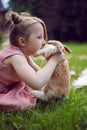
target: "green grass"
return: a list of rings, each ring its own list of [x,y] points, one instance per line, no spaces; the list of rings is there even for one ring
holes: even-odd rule
[[[70,70],[74,70],[76,73],[75,75],[71,76],[71,87],[70,91],[69,96],[68,98],[64,100],[56,101],[53,100],[48,103],[38,102],[34,109],[30,110],[28,109],[23,111],[21,110],[16,111],[12,112],[0,112],[0,130],[87,130],[87,87],[84,87],[75,91],[73,88],[72,84],[73,80],[77,78],[81,71],[87,67],[87,59],[83,57],[82,61],[80,58],[85,55],[87,56],[87,43],[85,44],[67,43],[67,46],[71,47],[72,53],[68,55]],[[35,62],[40,65],[42,66],[45,64],[43,64],[41,59],[36,59]]]

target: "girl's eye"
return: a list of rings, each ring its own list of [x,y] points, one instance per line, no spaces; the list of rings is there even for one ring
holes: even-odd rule
[[[38,36],[39,39],[43,37],[42,36]]]

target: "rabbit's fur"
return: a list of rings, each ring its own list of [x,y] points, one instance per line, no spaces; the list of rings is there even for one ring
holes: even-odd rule
[[[68,93],[70,88],[70,76],[68,62],[67,57],[65,60],[58,65],[56,67],[51,77],[51,78],[48,83],[42,90],[43,91],[36,90],[32,91],[33,95],[37,96],[36,97],[45,101],[48,101],[50,99],[55,98],[57,99],[67,96]],[[45,45],[43,49],[40,50],[35,53],[35,56],[44,55],[42,56],[48,57],[53,54],[57,52],[58,53],[64,53],[64,55],[66,51],[70,53],[71,51],[68,47],[62,44],[61,42],[53,40],[49,40],[47,44]]]

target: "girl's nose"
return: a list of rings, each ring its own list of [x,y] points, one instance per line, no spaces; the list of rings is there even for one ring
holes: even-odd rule
[[[46,42],[44,39],[42,43],[42,48],[45,46]]]
[[[43,39],[43,45],[47,44],[46,43],[45,39],[44,41]]]

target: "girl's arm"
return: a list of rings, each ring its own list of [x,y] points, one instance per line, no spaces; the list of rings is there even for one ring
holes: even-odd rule
[[[9,63],[12,65],[16,72],[23,81],[30,86],[31,86],[31,88],[35,89],[39,89],[45,85],[49,80],[57,64],[64,60],[65,58],[61,55],[58,56],[57,53],[54,57],[53,55],[52,58],[50,58],[45,66],[41,69],[37,71],[36,71],[30,66],[25,58],[26,57],[24,57],[20,55],[16,55],[9,57]]]
[[[30,65],[34,68],[35,71],[39,71],[37,70],[42,69],[36,64],[35,63],[32,59],[33,58],[29,57],[30,61]]]

